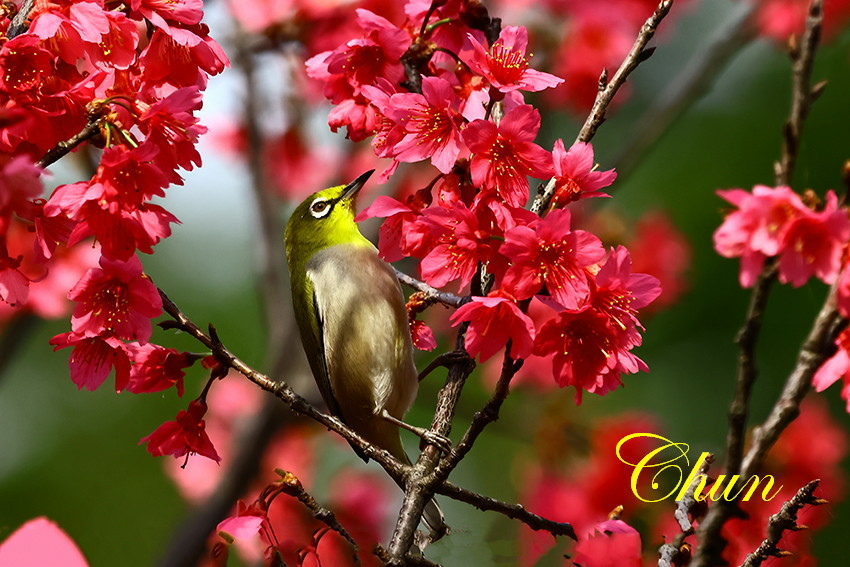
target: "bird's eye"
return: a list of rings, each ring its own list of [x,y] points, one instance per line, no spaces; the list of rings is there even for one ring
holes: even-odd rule
[[[311,215],[315,218],[321,218],[328,214],[330,210],[330,203],[323,199],[317,199],[312,203],[310,207]]]

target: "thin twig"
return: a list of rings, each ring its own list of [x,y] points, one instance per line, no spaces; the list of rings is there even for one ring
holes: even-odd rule
[[[662,0],[651,17],[643,25],[631,49],[615,73],[609,80],[607,70],[603,70],[599,83],[599,89],[592,108],[576,138],[575,142],[588,142],[592,139],[600,125],[605,121],[607,110],[615,95],[638,65],[648,57],[652,52],[647,45],[655,33],[659,25],[669,12],[674,0]],[[534,201],[531,210],[537,214],[541,214],[547,209],[555,191],[556,178],[552,177]]]
[[[425,299],[433,300],[444,304],[451,307],[458,307],[464,302],[464,298],[451,293],[441,291],[393,267],[397,278],[402,283],[416,290],[425,294]]]
[[[469,504],[482,511],[493,511],[504,515],[509,518],[521,521],[535,531],[545,530],[555,536],[566,536],[575,540],[577,537],[571,524],[564,522],[557,522],[532,513],[519,504],[512,504],[483,495],[458,486],[448,481],[445,481],[437,486],[436,492],[462,502]]]
[[[771,557],[781,557],[791,555],[790,552],[779,549],[778,544],[786,531],[796,531],[807,529],[807,526],[797,524],[797,514],[806,505],[814,506],[824,504],[825,500],[815,497],[814,493],[820,482],[820,478],[811,481],[798,490],[794,497],[783,504],[779,512],[770,517],[767,528],[767,536],[755,551],[747,556],[741,567],[757,567]]]
[[[47,151],[43,157],[35,163],[38,167],[45,168],[54,163],[72,151],[83,142],[90,139],[99,134],[103,119],[101,116],[90,120],[88,124],[78,133],[67,140],[60,142],[53,148]]]
[[[358,567],[362,564],[357,553],[360,547],[351,535],[340,523],[332,511],[320,505],[316,499],[305,490],[302,483],[293,473],[283,470],[276,470],[282,479],[278,485],[282,492],[299,500],[310,512],[316,519],[322,522],[346,540],[353,549],[353,560]]]
[[[731,12],[729,17],[716,31],[706,47],[702,48],[682,67],[682,71],[636,122],[631,135],[626,136],[626,144],[609,164],[616,169],[620,178],[627,177],[642,161],[646,155],[684,112],[709,92],[722,71],[737,54],[756,37],[750,18],[758,5],[754,2],[742,2]]]
[[[751,387],[757,376],[754,364],[755,346],[764,308],[776,268],[776,262],[769,262],[765,266],[752,295],[747,321],[739,337],[740,351],[737,389],[729,414],[730,428],[727,444],[728,457],[731,467],[727,467],[727,474],[735,474],[740,469],[739,483],[756,473],[779,435],[798,416],[800,403],[810,387],[812,376],[831,350],[841,319],[834,307],[834,288],[829,294],[800,352],[796,366],[788,378],[782,393],[765,422],[755,430],[752,444],[745,457],[741,458]],[[776,185],[788,185],[792,179],[804,120],[812,103],[821,90],[810,87],[812,67],[819,39],[823,16],[823,0],[812,0],[809,10],[804,33],[799,48],[794,40],[789,42],[792,61],[792,88],[791,107],[785,127],[781,158],[776,165]],[[721,500],[709,510],[698,531],[699,545],[694,556],[693,567],[709,567],[717,564],[725,546],[721,533],[723,525],[736,509],[736,503]]]
[[[812,104],[823,90],[823,83],[812,87],[811,78],[815,55],[820,40],[823,17],[823,0],[812,0],[807,17],[805,30],[798,47],[793,36],[789,42],[789,53],[792,60],[792,92],[790,113],[785,125],[781,158],[776,167],[776,185],[790,185],[793,178],[803,126]]]

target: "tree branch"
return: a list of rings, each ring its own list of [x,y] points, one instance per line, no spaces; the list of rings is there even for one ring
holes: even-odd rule
[[[508,396],[510,383],[512,379],[522,366],[522,360],[514,361],[508,354],[509,345],[504,356],[501,374],[491,397],[481,410],[474,415],[470,425],[459,443],[454,446],[450,452],[443,460],[435,472],[438,478],[445,480],[463,458],[468,454],[479,435],[483,432],[486,426],[498,419],[501,407]]]
[[[770,286],[775,276],[776,262],[771,260],[764,268],[752,293],[747,319],[738,340],[741,347],[736,393],[729,411],[730,429],[727,438],[727,474],[736,474],[740,468],[739,484],[757,472],[767,453],[781,433],[798,415],[801,401],[810,388],[812,376],[831,350],[841,319],[834,307],[834,285],[800,352],[796,366],[787,380],[783,391],[767,419],[754,433],[752,446],[742,459],[750,392],[757,375],[754,364],[755,347]],[[803,122],[820,89],[810,87],[811,72],[820,34],[823,17],[823,0],[812,0],[799,50],[793,38],[789,43],[792,62],[792,88],[791,107],[784,131],[784,139],[780,161],[776,165],[776,185],[788,185],[793,177]],[[694,557],[693,567],[709,567],[718,564],[725,544],[720,533],[725,522],[736,511],[736,503],[722,500],[710,509],[698,531],[699,546]]]
[[[340,523],[332,511],[322,506],[304,489],[303,485],[296,475],[288,471],[277,469],[276,472],[281,478],[278,485],[281,491],[286,494],[297,499],[309,510],[313,517],[325,524],[332,530],[336,532],[347,541],[353,550],[353,559],[356,565],[360,567],[361,563],[357,553],[359,546],[351,535]]]
[[[555,536],[567,536],[577,541],[577,537],[571,524],[563,522],[557,522],[532,513],[519,504],[511,504],[489,497],[480,494],[458,486],[447,481],[437,485],[436,492],[462,502],[469,504],[482,511],[493,511],[522,522],[535,531],[544,530]]]
[[[400,563],[394,563],[395,560],[387,549],[380,545],[376,545],[374,549],[374,553],[383,563],[388,565],[395,564],[399,564],[408,567],[440,567],[439,565],[420,556],[414,556],[406,553],[402,558]]]
[[[28,18],[34,6],[34,0],[24,0],[19,10],[15,15],[11,22],[6,34],[8,39],[12,39],[17,36],[27,31],[29,26]]]
[[[100,115],[90,119],[89,123],[78,133],[69,139],[58,143],[55,147],[47,151],[41,159],[36,162],[37,167],[45,168],[54,163],[72,151],[83,142],[88,140],[99,134],[103,119]]]
[[[803,126],[812,104],[821,93],[825,82],[811,87],[811,77],[815,56],[820,38],[823,19],[823,0],[812,0],[807,16],[805,29],[799,47],[793,35],[789,42],[789,52],[792,62],[792,92],[790,113],[785,125],[781,158],[776,167],[776,185],[790,185],[793,178]]]
[[[426,295],[423,299],[433,300],[444,304],[451,307],[458,307],[464,302],[464,298],[451,293],[441,291],[395,268],[393,268],[398,279],[402,283]]]
[[[620,177],[627,177],[641,162],[646,154],[681,115],[697,101],[710,91],[718,76],[740,50],[754,39],[755,35],[750,18],[756,7],[755,2],[743,2],[733,10],[730,16],[715,33],[707,46],[699,50],[683,67],[682,71],[637,121],[631,135],[627,137],[626,145],[612,161],[611,165],[615,167]]]
[[[440,456],[439,449],[429,444],[422,452],[406,479],[404,499],[394,531],[387,550],[390,558],[388,565],[401,567],[405,564],[404,559],[413,545],[416,528],[421,518],[426,503],[433,497],[438,479],[433,473],[437,466]],[[467,362],[460,360],[450,366],[445,384],[439,392],[435,414],[430,430],[446,437],[450,434],[455,410],[466,379],[474,367]],[[460,328],[456,337],[455,350],[464,352],[465,336],[468,325],[464,324]]]
[[[669,12],[674,0],[662,0],[651,17],[647,19],[641,28],[634,44],[616,72],[609,80],[607,69],[603,69],[599,82],[599,89],[591,111],[578,134],[575,142],[589,142],[593,137],[600,126],[605,121],[607,110],[615,95],[638,65],[652,54],[652,49],[647,49],[647,45],[655,33],[659,25]],[[546,211],[555,192],[556,178],[552,177],[534,201],[531,210],[539,215]]]
[[[776,279],[778,264],[775,260],[771,260],[757,279],[752,292],[744,325],[735,339],[740,348],[735,394],[728,413],[729,429],[727,433],[725,471],[730,477],[739,473],[744,449],[751,391],[758,374],[755,362],[755,353],[764,313],[771,288]]]
[[[806,505],[814,506],[824,504],[825,500],[815,497],[813,493],[821,481],[817,479],[811,481],[798,490],[794,497],[783,504],[779,512],[771,516],[767,528],[767,537],[753,553],[748,554],[741,567],[757,567],[771,557],[780,557],[790,555],[789,552],[779,549],[778,544],[786,531],[796,531],[807,529],[807,525],[797,525],[797,514]]]

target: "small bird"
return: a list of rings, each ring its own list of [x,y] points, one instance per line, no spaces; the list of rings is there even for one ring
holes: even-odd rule
[[[404,423],[402,419],[416,397],[419,384],[403,293],[393,269],[379,257],[376,247],[361,234],[355,222],[355,198],[373,170],[360,176],[348,185],[328,188],[311,195],[295,209],[286,227],[285,246],[289,267],[295,316],[304,349],[317,385],[330,411],[372,444],[386,450],[405,464],[411,463],[401,443],[399,427],[405,427],[432,443],[444,446],[447,440],[427,430]],[[434,540],[443,535],[447,528],[439,508],[432,499],[425,507],[424,518]],[[355,448],[361,458],[368,459]]]

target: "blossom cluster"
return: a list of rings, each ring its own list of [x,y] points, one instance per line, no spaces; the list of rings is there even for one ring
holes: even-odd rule
[[[776,258],[779,281],[799,287],[814,277],[829,285],[836,284],[836,303],[839,313],[846,318],[850,317],[850,273],[846,250],[850,235],[850,214],[846,206],[839,205],[838,198],[832,190],[827,192],[823,203],[818,203],[810,193],[804,198],[787,186],[773,188],[757,184],[751,192],[740,189],[718,191],[719,195],[737,207],[725,219],[714,235],[715,250],[724,257],[741,257],[740,282],[743,287],[753,287],[768,258]],[[824,363],[814,376],[813,383],[817,391],[822,391],[842,378],[844,382],[841,394],[850,413],[850,332],[843,330],[836,340],[836,353]]]
[[[437,170],[433,181],[403,201],[382,195],[357,218],[385,218],[380,230],[379,250],[386,261],[419,257],[422,280],[438,289],[453,283],[473,293],[471,301],[457,309],[450,320],[456,325],[467,321],[466,349],[484,361],[508,345],[507,354],[516,360],[536,356],[548,358],[557,384],[576,387],[578,401],[584,391],[605,395],[620,385],[620,375],[648,369],[631,351],[642,342],[638,310],[656,298],[661,290],[655,277],[632,273],[630,254],[625,247],[607,249],[594,233],[574,227],[570,205],[588,198],[608,196],[601,191],[615,180],[616,172],[596,170],[592,145],[580,142],[568,146],[559,138],[549,151],[535,142],[542,121],[538,109],[525,102],[524,95],[560,85],[562,78],[532,68],[526,27],[507,26],[496,32],[464,13],[465,2],[433,3],[408,2],[402,26],[362,8],[356,12],[361,36],[307,60],[308,75],[322,82],[324,95],[335,104],[329,119],[331,129],[346,128],[350,139],[369,139],[377,156],[393,160],[382,176],[389,179],[402,163],[429,162]],[[527,210],[530,191],[529,177],[554,180],[554,195],[543,217]],[[536,324],[528,314],[529,302],[540,302],[548,308],[549,314]],[[418,335],[428,328],[414,325],[414,343],[430,343]],[[493,278],[490,286],[480,284],[485,278]]]
[[[35,2],[22,33],[9,33],[15,10],[4,4],[0,66],[0,182],[3,186],[0,208],[0,299],[11,306],[24,306],[48,282],[68,273],[68,259],[85,255],[89,269],[78,268],[73,282],[66,276],[48,288],[56,295],[66,295],[74,304],[70,331],[51,339],[57,349],[73,347],[70,359],[71,378],[79,388],[94,390],[114,371],[116,391],[154,392],[175,386],[182,395],[183,371],[196,357],[151,343],[151,320],[162,313],[160,294],[143,269],[138,253],[151,254],[155,245],[170,234],[175,217],[151,199],[163,196],[167,186],[183,184],[180,170],[190,170],[202,163],[195,144],[206,129],[196,117],[209,76],[221,72],[229,61],[202,21],[202,0],[134,0],[122,5],[96,0],[65,0],[57,2]],[[93,175],[87,180],[57,186],[47,198],[43,198],[42,167],[84,138],[103,151],[94,154]],[[21,250],[19,233],[28,234],[29,249]],[[75,246],[90,250],[88,254],[74,253]]]

